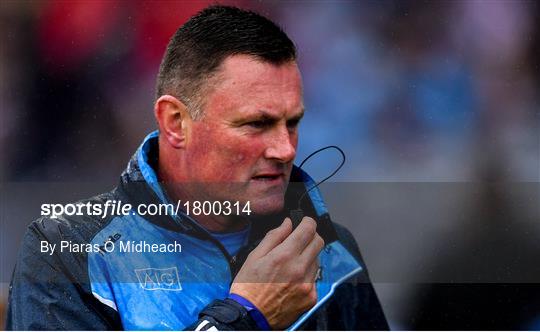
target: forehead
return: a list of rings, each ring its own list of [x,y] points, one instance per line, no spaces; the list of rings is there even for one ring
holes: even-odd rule
[[[303,110],[302,91],[302,83],[300,73],[295,62],[290,62],[278,65],[260,61],[249,55],[234,55],[226,58],[223,62],[218,73],[214,78],[215,81],[208,96],[205,113],[209,112],[217,115],[233,109],[241,113],[263,109],[267,111],[278,113],[288,112],[297,112]]]

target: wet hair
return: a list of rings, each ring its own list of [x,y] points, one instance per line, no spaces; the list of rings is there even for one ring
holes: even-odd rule
[[[201,118],[204,104],[205,89],[209,86],[212,79],[219,70],[220,66],[227,57],[240,54],[253,56],[257,60],[279,65],[296,60],[296,49],[294,44],[279,26],[268,19],[254,12],[245,10],[230,6],[214,5],[204,9],[192,17],[182,26],[178,29],[169,42],[160,67],[156,85],[156,99],[163,95],[168,94],[180,99],[187,107],[193,119]]]

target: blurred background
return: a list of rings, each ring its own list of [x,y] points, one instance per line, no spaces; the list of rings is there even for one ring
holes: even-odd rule
[[[392,329],[540,329],[540,5],[536,1],[361,1],[221,2],[255,10],[279,23],[298,46],[307,113],[301,127],[297,163],[317,148],[334,143],[347,153],[346,167],[322,188],[333,218],[348,227],[357,239]],[[39,215],[41,202],[69,202],[113,188],[128,160],[146,134],[156,128],[152,113],[155,78],[168,39],[191,15],[208,5],[209,1],[24,1],[4,0],[0,2],[0,269],[0,312],[5,310],[11,273],[24,228]],[[305,165],[314,178],[324,178],[339,163],[338,156],[328,150]]]

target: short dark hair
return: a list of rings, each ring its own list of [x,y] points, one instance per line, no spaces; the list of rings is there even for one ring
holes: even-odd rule
[[[192,117],[196,119],[202,115],[203,99],[201,95],[206,81],[212,77],[226,57],[239,54],[250,55],[262,61],[278,65],[296,60],[296,49],[293,43],[280,27],[268,19],[254,12],[245,10],[230,6],[214,5],[204,9],[189,19],[184,25],[179,28],[169,42],[159,70],[156,87],[156,98],[168,93],[180,99],[188,108]]]

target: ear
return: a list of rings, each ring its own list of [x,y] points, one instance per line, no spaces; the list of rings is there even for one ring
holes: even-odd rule
[[[174,97],[169,95],[162,95],[156,102],[154,106],[154,114],[159,125],[160,132],[161,132],[168,143],[174,148],[180,149],[185,147],[187,134],[188,134],[191,124],[191,118],[186,106],[181,101]]]

